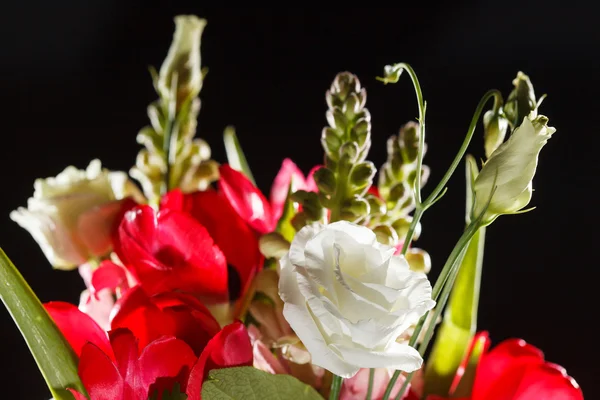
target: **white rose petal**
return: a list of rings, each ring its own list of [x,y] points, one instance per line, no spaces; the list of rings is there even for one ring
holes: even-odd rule
[[[361,368],[373,368],[386,367],[411,372],[420,368],[423,360],[414,348],[396,342],[397,338],[413,325],[422,316],[436,304],[431,298],[431,286],[425,274],[410,271],[408,264],[403,256],[394,255],[395,248],[378,243],[375,235],[369,228],[343,221],[324,226],[317,224],[307,226],[297,233],[286,256],[281,259],[279,291],[284,304],[283,314],[312,357],[312,363],[345,378],[353,377]]]
[[[10,218],[30,233],[54,268],[65,269],[72,269],[85,262],[93,255],[100,255],[109,250],[106,237],[114,220],[112,217],[119,211],[119,206],[115,202],[129,195],[140,201],[140,193],[123,172],[111,172],[101,168],[100,160],[92,160],[86,170],[79,170],[71,165],[56,176],[45,179],[37,179],[34,184],[34,194],[28,201],[27,208],[21,207],[11,213]],[[92,221],[95,225],[94,229],[89,228]]]

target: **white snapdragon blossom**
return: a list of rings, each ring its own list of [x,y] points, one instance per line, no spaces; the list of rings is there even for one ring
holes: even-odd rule
[[[92,160],[86,170],[79,170],[71,165],[55,177],[35,180],[33,197],[29,198],[27,208],[21,207],[11,213],[10,218],[30,233],[54,268],[63,269],[72,269],[85,262],[93,255],[102,255],[110,249],[110,233],[115,215],[120,211],[120,199],[132,194],[139,201],[141,194],[124,172],[111,172],[101,168],[100,160]]]
[[[352,377],[362,368],[392,368],[410,372],[417,370],[422,366],[423,359],[414,348],[396,341],[399,336],[436,304],[431,297],[431,286],[425,274],[411,271],[404,257],[394,254],[396,248],[378,243],[374,233],[369,228],[343,221],[325,225],[315,224],[306,226],[296,234],[289,251],[281,260],[279,291],[284,304],[283,315],[312,356],[312,363],[346,379]]]
[[[553,127],[547,127],[548,119],[544,116],[534,117],[535,112],[524,118],[522,124],[514,130],[509,139],[498,147],[483,166],[474,183],[473,188],[475,196],[475,202],[473,210],[473,216],[477,216],[484,210],[495,184],[496,188],[482,222],[487,225],[500,215],[517,213],[530,203],[532,195],[532,181],[536,171],[539,153],[555,131]]]

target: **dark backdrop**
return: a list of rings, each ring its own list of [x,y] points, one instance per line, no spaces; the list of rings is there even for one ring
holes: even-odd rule
[[[172,17],[179,13],[194,13],[209,20],[202,41],[203,64],[210,68],[201,96],[202,108],[199,119],[199,135],[211,143],[215,160],[225,161],[221,137],[224,126],[234,124],[260,187],[266,192],[284,156],[292,157],[305,172],[321,161],[320,132],[326,123],[324,93],[337,72],[347,70],[357,74],[368,91],[367,105],[373,115],[373,145],[369,158],[379,165],[385,161],[385,142],[403,123],[417,116],[412,86],[406,75],[399,84],[386,86],[376,81],[386,64],[405,61],[417,70],[428,105],[427,119],[429,151],[424,161],[433,168],[426,194],[441,177],[463,138],[478,100],[488,89],[497,88],[507,95],[519,69],[530,75],[538,95],[549,93],[541,109],[558,130],[541,154],[532,203],[538,209],[524,215],[501,218],[489,229],[478,327],[489,330],[495,342],[517,335],[542,348],[549,360],[561,364],[580,382],[589,400],[600,396],[594,381],[600,371],[597,364],[596,333],[598,263],[593,253],[597,237],[596,189],[598,172],[594,157],[596,149],[600,33],[594,10],[569,2],[569,8],[548,2],[503,4],[491,0],[376,9],[340,7],[275,11],[252,9],[208,10],[197,3],[177,6],[155,5],[140,1],[90,1],[82,2],[17,2],[3,5],[0,70],[1,94],[3,99],[0,216],[2,224],[0,245],[19,268],[42,301],[61,300],[76,302],[83,285],[77,273],[53,271],[30,235],[8,219],[9,211],[27,203],[36,177],[54,176],[69,164],[83,169],[92,158],[99,157],[108,169],[129,170],[139,148],[135,140],[137,130],[147,123],[146,106],[155,98],[147,66],[160,66],[171,40],[174,27]],[[5,366],[0,376],[3,397],[39,399],[50,398],[42,378],[9,314],[1,307],[0,358]],[[434,278],[463,227],[464,187],[462,165],[452,180],[446,198],[423,216],[423,235],[417,244],[431,252]],[[478,157],[482,156],[481,125],[470,150]]]

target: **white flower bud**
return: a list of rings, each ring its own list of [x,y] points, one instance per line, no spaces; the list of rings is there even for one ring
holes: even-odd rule
[[[483,211],[495,186],[496,188],[482,222],[487,226],[500,215],[517,213],[530,203],[532,192],[532,181],[536,171],[539,153],[548,140],[555,131],[553,127],[547,127],[548,119],[544,116],[534,117],[530,116],[524,118],[523,123],[515,129],[510,138],[496,149],[482,168],[474,183],[475,202],[472,216],[476,217]]]

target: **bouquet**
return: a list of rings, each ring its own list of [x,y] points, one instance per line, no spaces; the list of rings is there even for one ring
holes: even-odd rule
[[[380,82],[394,84],[404,75],[414,83],[419,118],[406,123],[387,143],[387,158],[378,169],[368,158],[371,145],[371,120],[365,91],[356,75],[341,71],[325,94],[327,123],[319,138],[324,162],[305,172],[285,157],[268,194],[258,189],[233,126],[224,130],[225,163],[212,159],[210,145],[195,136],[200,92],[208,71],[201,65],[200,43],[206,21],[193,15],[176,16],[173,41],[160,70],[150,69],[158,99],[148,106],[149,125],[141,129],[136,139],[142,147],[129,173],[105,169],[99,160],[92,160],[84,171],[71,165],[55,177],[36,180],[28,205],[11,212],[11,218],[32,235],[53,268],[79,272],[85,285],[78,305],[60,301],[41,303],[4,252],[0,252],[0,296],[20,330],[55,400],[235,399],[462,399],[481,400],[584,399],[581,389],[563,368],[545,359],[541,350],[519,338],[492,344],[491,335],[476,326],[486,232],[498,217],[529,212],[539,153],[555,132],[540,109],[544,96],[537,98],[529,77],[520,71],[506,100],[499,90],[490,90],[480,99],[462,144],[441,180],[427,187],[425,124],[426,103],[415,71],[406,62],[385,66]],[[466,186],[464,230],[432,284],[427,276],[433,265],[427,251],[416,246],[424,213],[443,199],[447,184],[458,168],[464,172]],[[485,146],[473,156],[466,151],[481,119]]]

